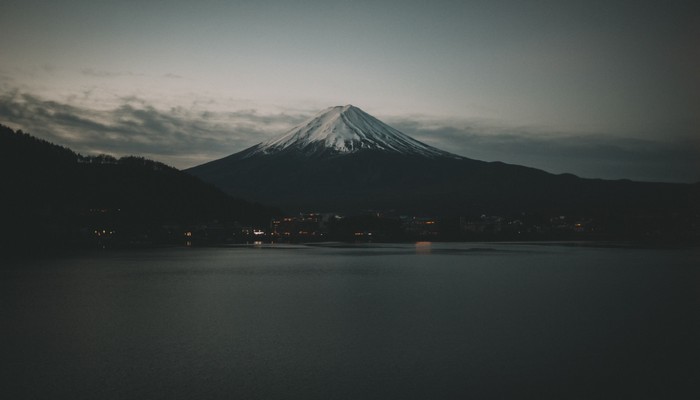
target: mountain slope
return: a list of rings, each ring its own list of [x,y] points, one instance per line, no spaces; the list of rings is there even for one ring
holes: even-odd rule
[[[214,219],[266,225],[274,211],[262,206],[232,198],[213,186],[167,165],[137,157],[114,158],[109,156],[83,157],[67,149],[0,125],[0,182],[2,182],[4,206],[0,212],[3,223],[3,244],[12,243],[22,244],[55,241],[61,243],[80,231],[98,224],[119,225],[121,232],[148,233],[166,224],[188,225],[207,222]]]
[[[301,152],[307,155],[332,153],[339,154],[348,154],[360,151],[372,150],[407,155],[418,155],[428,157],[438,157],[447,156],[456,158],[460,157],[435,148],[420,142],[387,125],[358,108],[351,105],[328,108],[305,122],[295,127],[285,134],[258,145],[251,149],[249,156],[260,154],[274,154],[288,150]]]
[[[433,148],[410,138],[352,106],[330,108],[281,136],[227,157],[192,168],[188,172],[216,185],[228,193],[282,207],[288,211],[331,211],[353,213],[371,209],[416,214],[451,215],[498,214],[528,212],[573,212],[580,213],[657,212],[667,210],[688,211],[696,207],[693,203],[697,196],[697,186],[687,185],[582,179],[569,174],[555,175],[531,168],[501,163],[472,160]]]

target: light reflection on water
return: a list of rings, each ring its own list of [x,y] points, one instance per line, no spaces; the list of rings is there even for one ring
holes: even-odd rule
[[[457,398],[571,397],[586,398],[683,398],[700,376],[697,317],[700,313],[698,251],[597,248],[479,243],[347,244],[327,243],[307,246],[257,244],[219,248],[191,248],[106,252],[65,259],[28,261],[0,268],[0,307],[3,365],[0,386],[14,398]]]
[[[415,245],[416,250],[416,254],[429,254],[431,253],[431,249],[432,243],[430,242],[416,242]]]

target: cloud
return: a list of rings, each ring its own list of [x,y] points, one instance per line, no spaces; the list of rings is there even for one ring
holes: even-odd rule
[[[84,68],[79,71],[84,76],[96,78],[105,78],[128,77],[158,77],[173,80],[178,80],[185,79],[184,76],[173,73],[165,73],[161,75],[157,75],[155,76],[147,74],[141,73],[137,73],[130,71],[113,71],[100,69],[90,68]]]
[[[91,77],[104,78],[108,78],[128,76],[130,77],[139,76],[145,76],[144,74],[140,74],[128,71],[123,72],[102,70],[101,69],[87,68],[83,68],[81,71],[82,75]]]
[[[697,137],[669,136],[667,141],[621,137],[614,135],[555,132],[524,127],[506,127],[490,121],[449,121],[442,123],[422,118],[391,119],[392,126],[426,143],[467,157],[488,161],[499,161],[535,167],[555,173],[573,173],[584,177],[614,179],[625,178],[639,180],[679,182],[700,182],[700,141]]]
[[[14,90],[0,96],[0,118],[1,122],[85,154],[107,153],[119,156],[131,154],[147,156],[181,168],[188,167],[236,152],[265,140],[281,131],[269,131],[270,126],[286,126],[303,117],[284,115],[260,115],[254,110],[229,113],[199,111],[178,107],[162,110],[137,97],[122,98],[119,105],[109,110],[99,110],[43,99],[37,96]]]
[[[172,73],[167,73],[163,75],[164,78],[173,79],[184,79],[184,77],[180,75]]]
[[[179,168],[186,168],[231,154],[280,134],[314,114],[314,111],[292,110],[276,113],[263,113],[254,108],[232,111],[219,111],[226,108],[214,101],[193,101],[191,107],[158,107],[137,96],[119,97],[112,107],[91,108],[71,98],[63,102],[49,100],[16,89],[0,92],[0,122],[85,154],[139,155],[161,161]],[[467,157],[488,161],[499,161],[530,166],[556,173],[570,172],[581,176],[611,179],[628,178],[638,180],[689,182],[700,182],[700,143],[697,138],[654,140],[595,134],[575,134],[523,127],[506,127],[492,121],[476,120],[438,120],[415,116],[402,118],[387,118],[386,122],[407,134],[429,144]]]

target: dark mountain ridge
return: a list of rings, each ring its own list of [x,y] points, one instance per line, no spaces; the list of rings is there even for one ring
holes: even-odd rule
[[[117,232],[112,241],[128,241],[167,242],[163,229],[164,225],[183,228],[216,221],[227,224],[239,223],[266,226],[277,211],[260,205],[233,198],[211,185],[167,165],[138,157],[125,157],[118,159],[105,155],[86,157],[65,148],[0,125],[0,177],[2,181],[4,206],[1,212],[5,225],[3,231],[3,245],[67,246],[80,242],[90,245],[93,241],[90,232],[101,231]],[[177,242],[182,237],[173,237]]]

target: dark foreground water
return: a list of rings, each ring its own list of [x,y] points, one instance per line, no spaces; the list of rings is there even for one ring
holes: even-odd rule
[[[465,244],[422,244],[414,245],[240,247],[209,249],[179,249],[109,252],[65,259],[4,263],[0,269],[0,390],[3,398],[83,399],[224,399],[455,399],[459,398],[700,399],[700,250],[658,250],[532,245]]]

